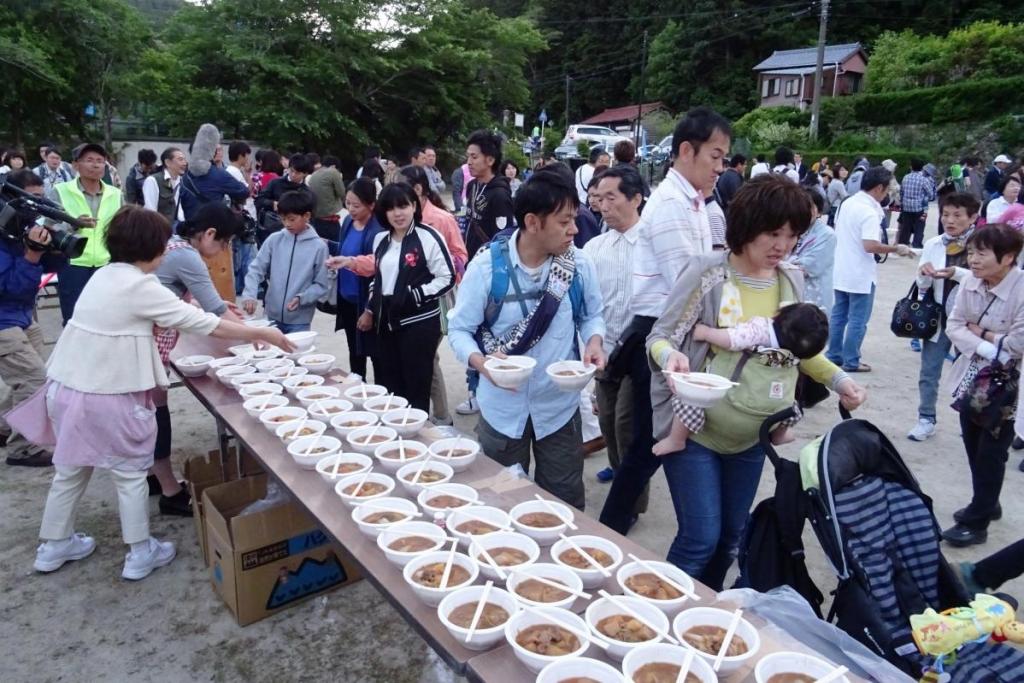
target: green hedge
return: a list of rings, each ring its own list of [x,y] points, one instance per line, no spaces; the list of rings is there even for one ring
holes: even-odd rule
[[[891,159],[897,163],[896,175],[898,180],[910,170],[910,160],[916,158],[930,160],[930,156],[925,151],[885,147],[873,147],[863,151],[855,151],[837,150],[833,148],[809,149],[796,149],[802,156],[804,164],[809,167],[815,163],[823,157],[828,157],[830,168],[837,162],[842,162],[846,168],[852,170],[854,163],[860,157],[866,157],[872,165],[879,165],[884,159]],[[754,149],[754,155],[764,154],[770,164],[774,155],[774,149],[770,150]]]

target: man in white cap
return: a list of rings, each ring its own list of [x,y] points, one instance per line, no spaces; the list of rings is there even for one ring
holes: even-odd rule
[[[984,187],[987,198],[994,198],[1000,194],[1000,188],[1003,174],[1012,161],[1006,154],[999,154],[993,161],[993,165],[986,175],[985,180]]]

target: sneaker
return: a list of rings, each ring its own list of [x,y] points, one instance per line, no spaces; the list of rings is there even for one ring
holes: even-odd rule
[[[456,412],[461,415],[472,415],[480,412],[479,404],[475,397],[475,394],[470,394],[467,399],[456,407]]]
[[[987,531],[982,529],[973,529],[961,524],[956,524],[955,526],[942,532],[941,537],[950,545],[956,547],[965,547],[973,545],[977,545],[985,543],[987,539]]]
[[[935,434],[935,423],[926,419],[918,419],[918,422],[912,430],[907,435],[909,439],[919,442],[923,442]]]
[[[19,466],[37,468],[48,467],[52,466],[52,454],[41,451],[25,457],[7,457],[5,461],[8,466]]]
[[[613,480],[615,473],[614,469],[610,467],[607,467],[596,473],[596,477],[599,482],[603,483],[607,483]]]
[[[57,541],[47,541],[38,547],[34,564],[34,569],[39,572],[46,573],[55,571],[68,561],[81,560],[94,552],[96,545],[93,538],[81,533],[75,533],[68,539]]]
[[[922,347],[921,340],[916,338],[910,339],[910,347],[912,351],[919,353],[922,351]]]
[[[978,584],[974,576],[975,564],[970,562],[961,562],[959,565],[961,579],[970,596],[986,593],[985,587]]]
[[[186,517],[192,517],[193,513],[190,494],[187,488],[182,487],[178,493],[172,496],[168,496],[160,495],[159,504],[159,509],[162,514]]]
[[[148,550],[141,552],[130,552],[126,554],[122,577],[131,580],[140,580],[148,576],[155,569],[166,565],[173,561],[176,555],[175,545],[171,542],[161,542],[151,536],[148,541]]]

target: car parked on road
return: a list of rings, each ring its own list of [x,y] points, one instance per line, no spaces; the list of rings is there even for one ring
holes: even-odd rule
[[[594,143],[602,144],[609,152],[617,142],[630,139],[607,127],[581,124],[575,124],[569,126],[566,134],[562,141],[562,145],[575,144],[582,140]]]

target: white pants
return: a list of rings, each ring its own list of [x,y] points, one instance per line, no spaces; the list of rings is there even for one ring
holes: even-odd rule
[[[63,465],[55,465],[55,474],[46,502],[39,536],[43,540],[63,540],[73,535],[78,504],[87,487],[94,468]],[[117,490],[119,510],[123,539],[126,544],[141,542],[149,538],[148,488],[145,470],[138,471],[105,470],[110,473]]]

